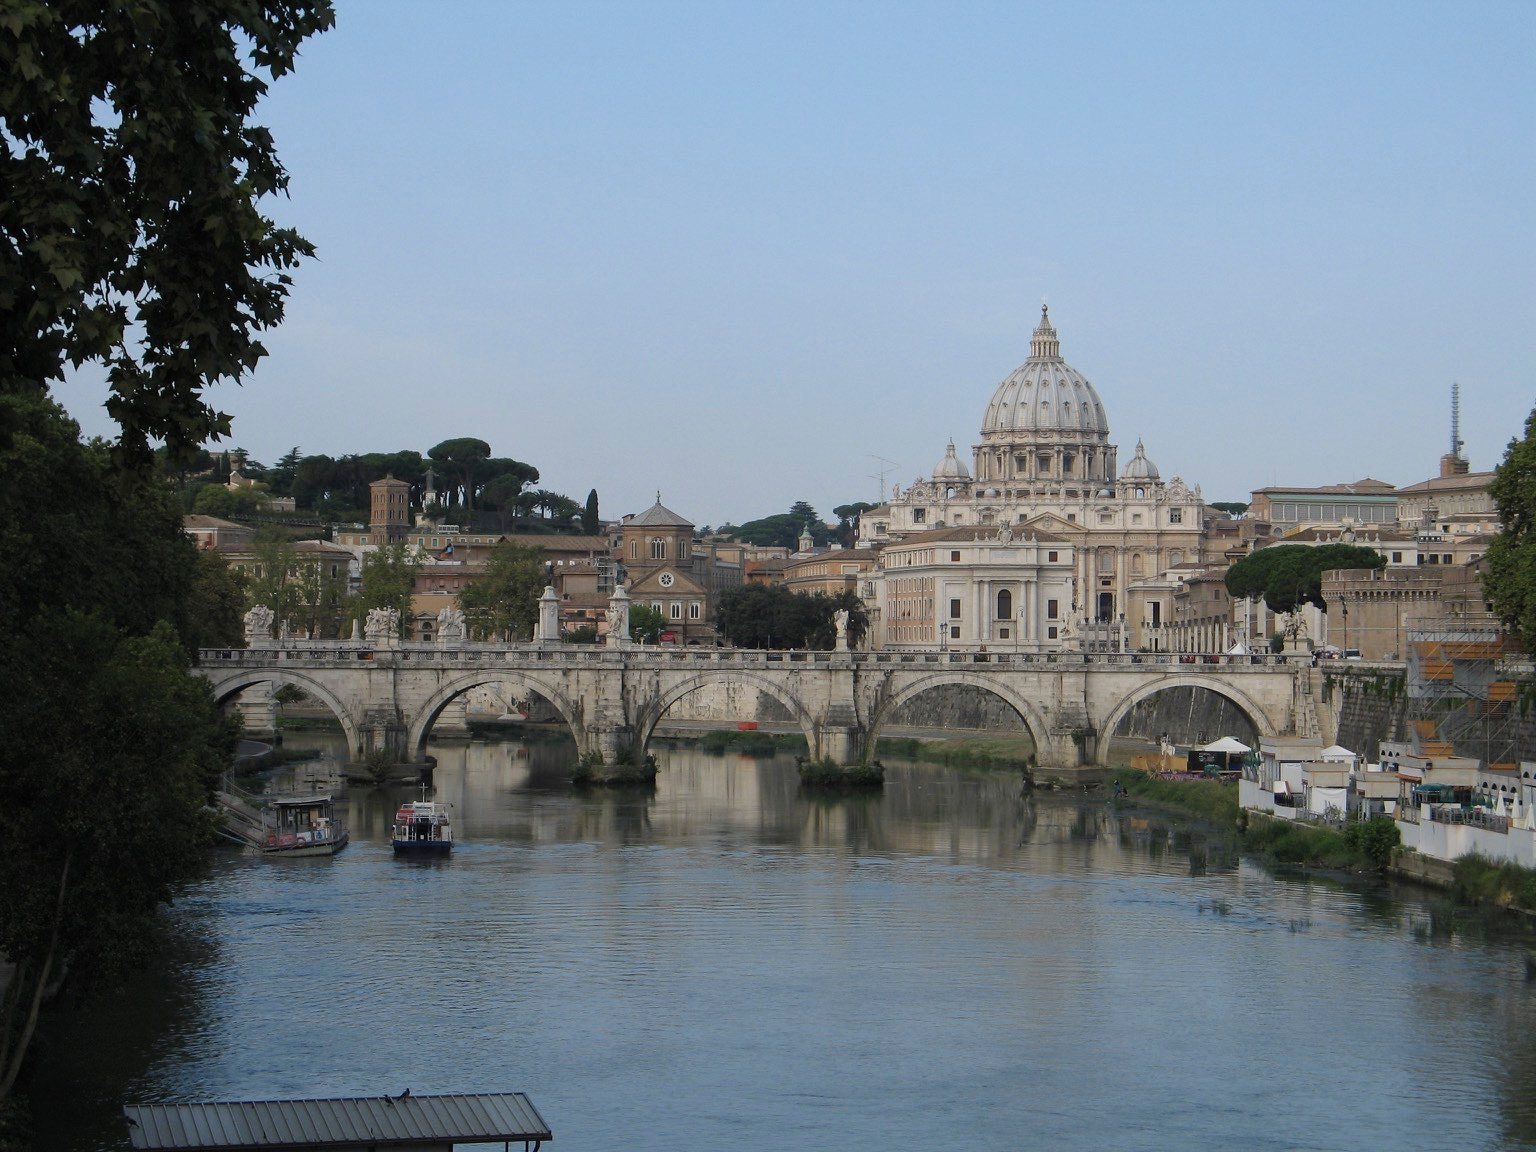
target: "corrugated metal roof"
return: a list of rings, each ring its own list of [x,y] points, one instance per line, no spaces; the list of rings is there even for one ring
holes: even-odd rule
[[[527,1141],[552,1139],[547,1125],[524,1093],[365,1097],[126,1106],[124,1110],[134,1149],[236,1150],[293,1147],[389,1147],[393,1145],[428,1141],[451,1142]]]

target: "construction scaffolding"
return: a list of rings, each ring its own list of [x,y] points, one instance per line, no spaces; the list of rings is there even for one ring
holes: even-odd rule
[[[1529,665],[1496,617],[1415,619],[1407,622],[1406,719],[1416,754],[1432,758],[1457,755],[1478,758],[1484,768],[1514,770],[1520,759],[1520,681],[1529,679]]]

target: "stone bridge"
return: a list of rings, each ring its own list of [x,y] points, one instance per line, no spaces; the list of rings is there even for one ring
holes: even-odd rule
[[[1104,763],[1110,734],[1138,701],[1170,687],[1204,687],[1232,701],[1264,737],[1315,733],[1308,660],[1278,656],[1182,656],[1170,654],[1015,654],[972,652],[824,652],[547,644],[456,644],[267,641],[246,649],[204,649],[197,668],[225,704],[252,687],[293,685],[327,705],[341,723],[355,758],[383,749],[403,760],[420,761],[435,721],[459,698],[482,685],[536,693],[550,703],[569,725],[581,755],[600,754],[607,763],[643,754],[653,730],[674,704],[707,685],[733,685],[760,690],[781,703],[800,726],[812,756],[851,764],[869,756],[882,723],[901,705],[929,689],[962,684],[998,696],[1018,713],[1036,743],[1038,763],[1047,768]]]

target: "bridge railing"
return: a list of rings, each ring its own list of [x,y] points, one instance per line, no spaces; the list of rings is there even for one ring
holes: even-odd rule
[[[847,652],[656,646],[632,646],[621,649],[599,645],[467,643],[456,646],[406,642],[388,645],[369,645],[351,641],[304,641],[266,643],[243,649],[201,649],[198,663],[204,667],[271,667],[278,664],[315,667],[355,667],[368,664],[401,667],[463,667],[494,663],[539,664],[568,667],[612,665],[775,667],[790,665],[831,666],[989,666],[1020,668],[1130,668],[1193,672],[1220,668],[1223,672],[1310,666],[1310,659],[1280,654],[1083,653],[1079,652],[1024,653],[971,650],[891,650]]]

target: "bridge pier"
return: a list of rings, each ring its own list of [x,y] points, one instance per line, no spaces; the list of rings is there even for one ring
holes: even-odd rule
[[[242,722],[244,735],[251,740],[274,741],[278,738],[278,708],[273,685],[270,681],[264,681],[247,687],[238,698],[237,706]]]
[[[635,749],[634,729],[627,725],[607,726],[588,731],[588,747],[582,752],[595,752],[601,755],[603,764],[611,766],[619,764],[634,751],[636,758],[643,754],[642,750]]]
[[[408,746],[408,730],[394,711],[370,710],[361,728],[362,746],[357,752],[360,759],[374,753],[385,752],[396,762],[405,763],[412,759],[411,750]]]

